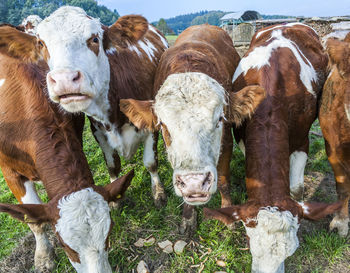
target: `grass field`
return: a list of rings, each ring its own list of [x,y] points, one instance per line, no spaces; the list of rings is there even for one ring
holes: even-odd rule
[[[112,212],[112,217],[115,223],[110,240],[111,244],[109,259],[113,269],[117,272],[136,272],[137,265],[142,259],[146,262],[152,272],[162,273],[173,272],[213,272],[217,271],[232,272],[250,272],[251,258],[247,243],[243,226],[239,222],[233,231],[228,229],[222,224],[216,220],[204,221],[199,207],[199,222],[197,233],[191,238],[186,238],[178,233],[177,228],[181,219],[181,208],[182,200],[173,193],[171,181],[172,171],[167,160],[161,140],[158,145],[159,151],[159,174],[166,187],[168,198],[167,205],[160,209],[155,208],[152,199],[149,174],[142,165],[142,147],[131,161],[122,163],[124,174],[134,167],[136,172],[135,177],[120,207]],[[350,272],[350,248],[349,239],[340,238],[337,234],[328,232],[327,228],[330,217],[320,222],[314,223],[302,220],[299,234],[300,246],[296,253],[286,261],[286,272]],[[311,160],[308,161],[306,172],[306,199],[313,199],[331,201],[335,199],[335,187],[330,167],[325,156],[323,140],[320,136],[310,135],[311,144],[310,151]],[[22,259],[33,261],[33,254],[21,257],[18,253],[9,256],[29,230],[25,225],[4,214],[0,214],[0,272],[10,272],[4,270],[4,264],[8,267],[14,262],[20,263]],[[101,151],[95,142],[87,126],[84,135],[84,149],[93,173],[96,184],[103,185],[110,182]],[[231,164],[232,198],[236,204],[244,202],[246,198],[244,186],[244,157],[236,146]],[[182,254],[165,254],[156,244],[146,247],[138,248],[133,245],[140,238],[146,238],[154,235],[157,243],[167,239],[174,242],[180,239],[185,240],[188,244]],[[74,272],[66,256],[61,248],[57,245],[56,250],[57,260],[57,269],[53,272]],[[1,176],[0,187],[0,202],[17,203]],[[207,206],[212,207],[220,207],[220,197],[217,193]],[[26,270],[12,272],[32,272],[33,268],[31,261]],[[23,243],[16,248],[33,248],[32,244],[27,245]],[[225,261],[226,267],[221,267],[216,264],[217,260]],[[40,188],[40,196],[46,201],[44,190]],[[317,123],[313,126],[312,131],[320,131]]]

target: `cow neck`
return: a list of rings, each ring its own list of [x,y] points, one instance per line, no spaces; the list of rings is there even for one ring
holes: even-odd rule
[[[109,107],[108,116],[104,123],[105,125],[110,124],[117,125],[119,128],[129,121],[124,114],[120,111],[119,102],[120,99],[128,99],[149,100],[154,98],[152,91],[154,73],[154,69],[140,62],[140,58],[136,53],[131,51],[128,49],[123,49],[119,48],[114,53],[108,55],[110,66],[110,83],[108,93],[108,103],[113,107]]]
[[[288,114],[280,100],[274,97],[270,97],[261,103],[257,111],[252,118],[247,124],[245,131],[246,171],[246,181],[248,196],[249,200],[255,200],[264,205],[269,206],[276,204],[289,197],[289,152],[287,115]]]
[[[33,74],[31,78],[35,82],[32,89],[35,92],[22,92],[26,97],[24,101],[31,106],[32,112],[32,116],[36,119],[29,129],[35,142],[34,156],[36,168],[40,178],[44,184],[45,188],[50,199],[56,196],[93,186],[93,179],[85,156],[82,149],[82,146],[77,136],[77,129],[73,125],[73,115],[67,114],[62,114],[62,111],[57,106],[50,102],[45,92],[42,91],[47,88],[41,84],[45,81],[41,70],[35,71],[35,68],[31,68]]]

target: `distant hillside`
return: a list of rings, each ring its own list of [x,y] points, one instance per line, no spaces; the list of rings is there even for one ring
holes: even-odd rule
[[[208,13],[208,11],[199,11],[201,12],[187,14],[183,15],[180,15],[172,18],[166,19],[165,20],[167,24],[167,26],[175,32],[175,34],[177,34],[181,32],[185,29],[190,26],[193,19],[199,16],[202,16]],[[157,22],[152,23],[157,26],[158,22]]]
[[[219,11],[201,11],[197,13],[186,14],[167,19],[165,19],[167,26],[177,34],[181,33],[183,30],[192,25],[197,25],[207,23],[213,25],[220,25],[220,18],[226,14],[231,12],[226,12],[218,10]],[[275,19],[288,18],[292,16],[276,15],[261,15],[263,19]],[[158,22],[153,22],[154,25],[158,25]]]
[[[214,25],[219,26],[220,24],[220,18],[229,12],[217,11],[209,11],[209,12],[203,15],[195,17],[191,22],[191,25],[198,25],[207,23],[211,25]]]

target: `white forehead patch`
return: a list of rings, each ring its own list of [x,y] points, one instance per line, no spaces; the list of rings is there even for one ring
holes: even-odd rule
[[[171,74],[165,81],[158,93],[155,99],[154,110],[159,120],[166,125],[171,137],[171,145],[167,148],[168,156],[173,168],[184,167],[189,168],[194,166],[203,167],[204,161],[216,162],[220,151],[220,144],[222,132],[221,127],[218,121],[224,110],[226,92],[222,86],[215,80],[203,73],[195,72],[186,72],[188,73]],[[185,167],[183,162],[187,162]],[[220,127],[216,128],[217,124]]]
[[[308,92],[315,96],[316,95],[312,87],[312,82],[317,82],[317,76],[316,72],[311,63],[301,51],[295,42],[286,38],[282,34],[282,30],[278,29],[271,33],[271,39],[273,39],[268,45],[264,46],[257,47],[251,52],[246,57],[242,58],[237,68],[233,77],[232,82],[234,82],[242,73],[246,74],[250,69],[259,69],[265,65],[269,65],[269,61],[271,57],[273,51],[278,48],[289,48],[292,52],[297,60],[300,66],[300,78]]]
[[[62,42],[69,43],[70,41],[74,41],[75,47],[79,48],[81,44],[86,44],[86,40],[90,38],[92,34],[98,34],[101,38],[103,33],[102,26],[99,20],[88,16],[83,9],[77,7],[67,6],[63,6],[57,10],[48,17],[43,20],[37,27],[37,32],[40,38],[44,40],[48,47],[56,44],[57,43],[61,44]]]
[[[86,254],[90,252],[100,253],[102,255],[105,251],[105,242],[110,228],[111,222],[108,204],[101,195],[96,192],[91,188],[87,188],[73,193],[62,198],[58,203],[59,213],[60,217],[56,225],[56,230],[67,245],[79,254],[82,263]]]
[[[277,270],[283,267],[282,263],[283,263],[285,259],[293,254],[299,245],[299,242],[297,236],[297,231],[299,227],[297,215],[295,217],[288,211],[278,211],[278,208],[272,207],[268,207],[260,210],[256,219],[257,223],[256,227],[252,228],[245,226],[247,234],[250,239],[250,250],[253,258],[252,269],[253,272],[281,272]]]

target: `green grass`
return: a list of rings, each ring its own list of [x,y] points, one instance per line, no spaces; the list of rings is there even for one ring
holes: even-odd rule
[[[175,42],[178,36],[179,35],[166,35],[166,38],[169,44],[169,46],[173,45]]]
[[[140,148],[134,158],[128,162],[122,161],[122,172],[124,174],[134,167],[136,175],[119,209],[113,210],[111,214],[115,225],[110,238],[111,246],[109,256],[110,263],[114,269],[118,266],[120,272],[130,272],[135,269],[139,261],[143,260],[150,266],[152,271],[163,266],[159,272],[198,272],[201,267],[207,273],[216,271],[237,272],[250,272],[251,256],[249,251],[243,226],[239,222],[234,230],[230,230],[216,220],[204,221],[199,207],[198,228],[196,234],[191,238],[182,237],[176,230],[181,220],[181,208],[182,200],[173,193],[171,180],[172,170],[167,160],[162,141],[159,141],[159,174],[162,181],[165,185],[168,198],[167,205],[159,210],[154,206],[151,193],[150,176],[142,164],[142,148]],[[286,272],[326,272],[326,267],[345,261],[345,254],[350,252],[349,241],[320,228],[316,231],[303,233],[299,248],[293,256],[286,261]],[[0,260],[8,255],[21,237],[28,233],[29,229],[23,224],[4,214],[0,214]],[[109,183],[109,176],[104,162],[102,153],[91,134],[87,123],[84,135],[84,147],[96,184],[103,185]],[[231,163],[232,197],[235,203],[243,203],[246,199],[244,184],[244,157],[235,145],[233,158]],[[158,242],[167,239],[173,242],[182,239],[189,243],[184,252],[180,255],[162,253],[156,244],[148,247],[137,248],[133,245],[140,237],[145,238],[153,235]],[[312,161],[308,163],[306,172],[316,171],[323,172],[331,171],[325,155],[322,138],[315,136],[311,136],[310,155]],[[53,272],[74,272],[63,250],[58,247],[57,251],[57,269]],[[4,180],[1,175],[0,186],[0,202],[17,203],[8,189]],[[220,197],[218,192],[212,199],[207,206],[212,207],[220,207]],[[226,262],[226,268],[221,268],[215,263],[218,259]],[[40,189],[41,197],[46,199],[42,189]],[[312,130],[319,130],[317,123]]]

